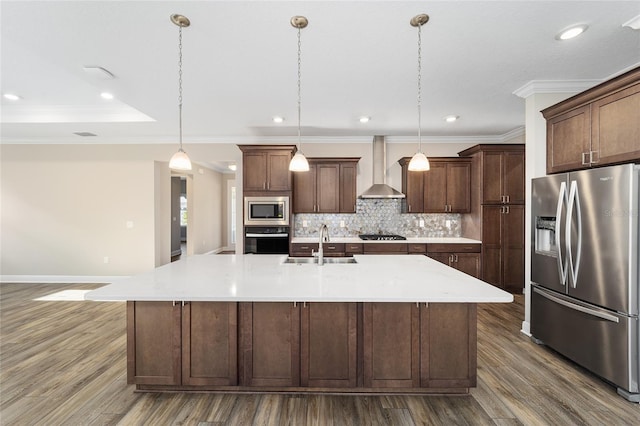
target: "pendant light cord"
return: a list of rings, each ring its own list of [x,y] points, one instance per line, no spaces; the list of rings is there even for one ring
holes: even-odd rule
[[[298,71],[297,76],[297,102],[298,122],[298,126],[297,130],[298,134],[298,148],[302,153],[301,146],[301,85],[301,28],[298,28],[298,33],[297,37],[298,39],[297,62],[297,67]]]
[[[182,105],[183,101],[182,90],[182,26],[179,26],[179,39],[178,46],[179,50],[178,71],[178,80],[179,92],[178,97],[179,119],[179,133],[180,151],[183,151],[182,142]]]
[[[419,148],[418,152],[422,152],[421,149],[421,43],[422,45],[421,38],[421,25],[418,25],[418,66],[417,93],[418,118],[418,130]]]

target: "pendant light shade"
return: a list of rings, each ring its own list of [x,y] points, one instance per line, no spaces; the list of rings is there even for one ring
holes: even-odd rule
[[[191,170],[192,168],[191,162],[188,156],[184,150],[180,149],[171,157],[169,164],[169,168],[176,170]]]
[[[298,29],[298,39],[297,62],[298,71],[297,90],[297,102],[298,124],[298,150],[291,160],[289,166],[289,170],[295,172],[304,172],[309,171],[309,164],[301,149],[302,142],[301,141],[301,128],[300,124],[301,120],[301,29],[306,27],[308,24],[307,18],[303,16],[295,16],[291,18],[290,22],[293,27]]]
[[[411,26],[418,28],[418,76],[417,81],[418,91],[417,95],[418,103],[418,151],[412,158],[408,166],[408,170],[413,171],[428,171],[430,167],[429,161],[421,149],[421,60],[421,27],[428,22],[429,18],[428,14],[419,14],[412,18],[410,22]]]
[[[178,65],[179,69],[178,76],[178,82],[179,92],[178,99],[179,121],[179,149],[171,158],[169,164],[170,169],[185,171],[191,170],[192,168],[191,162],[187,154],[183,149],[182,144],[182,64],[182,28],[191,26],[189,19],[182,15],[177,14],[173,14],[170,18],[173,23],[179,28],[179,35],[178,42],[179,58]]]
[[[430,170],[430,165],[428,160],[424,153],[420,152],[417,152],[410,161],[408,166],[408,170],[413,171],[426,171]]]
[[[302,172],[309,171],[309,164],[305,156],[300,152],[296,152],[296,153],[291,160],[289,166],[290,171],[298,172]]]

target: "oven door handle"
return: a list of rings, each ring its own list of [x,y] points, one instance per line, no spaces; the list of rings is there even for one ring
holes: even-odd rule
[[[259,238],[265,237],[263,238],[278,238],[287,237],[290,235],[287,233],[262,234],[260,233],[246,233],[246,237],[254,238],[258,237]]]

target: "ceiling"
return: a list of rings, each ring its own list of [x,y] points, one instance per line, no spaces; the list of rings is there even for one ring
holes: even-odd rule
[[[297,31],[288,22],[293,15],[305,15],[310,25],[302,31],[302,140],[356,139],[377,134],[415,139],[417,131],[417,30],[408,23],[415,14],[428,13],[431,20],[422,28],[422,134],[428,139],[499,136],[516,133],[524,127],[524,100],[512,93],[533,80],[552,80],[589,86],[640,63],[640,31],[622,25],[640,14],[640,1],[420,1],[325,2],[321,1],[125,1],[1,1],[2,92],[20,95],[20,101],[2,100],[2,143],[176,143],[178,132],[177,82],[178,28],[170,22],[169,15],[180,12],[191,20],[191,26],[183,30],[184,143],[291,141],[297,139]],[[590,26],[583,35],[568,41],[557,41],[554,36],[562,29],[579,22]],[[85,72],[84,66],[100,66],[114,74],[114,79],[102,79]],[[449,125],[442,118],[452,113],[461,119]],[[100,97],[103,90],[116,96],[111,102]],[[276,114],[286,118],[281,125],[271,121]],[[368,115],[372,121],[363,125],[357,119]],[[81,137],[75,132],[90,132],[97,136]]]

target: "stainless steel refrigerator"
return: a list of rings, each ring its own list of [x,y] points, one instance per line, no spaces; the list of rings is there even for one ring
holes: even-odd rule
[[[617,386],[618,393],[631,401],[640,402],[639,376],[640,372],[639,281],[638,263],[639,201],[639,165],[626,164],[542,177],[532,180],[532,196],[531,331],[534,338]]]

